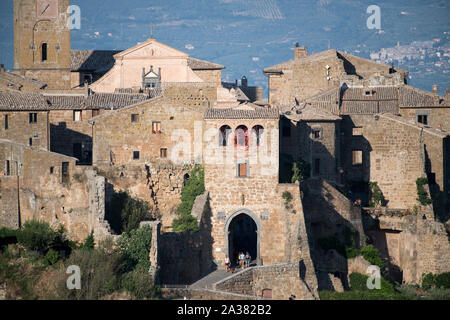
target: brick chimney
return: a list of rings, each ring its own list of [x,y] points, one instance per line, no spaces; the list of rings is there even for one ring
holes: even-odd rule
[[[299,46],[299,43],[296,43],[294,50],[294,58],[297,59],[304,58],[308,56],[308,54],[306,46]]]
[[[438,88],[436,84],[435,83],[432,87],[432,93],[437,94],[438,94]]]
[[[90,91],[88,82],[86,79],[84,82],[84,95],[86,99],[90,94]]]
[[[0,72],[5,72],[5,69],[4,64],[1,64],[0,67]]]

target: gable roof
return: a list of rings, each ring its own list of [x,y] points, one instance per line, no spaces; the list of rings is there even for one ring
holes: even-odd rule
[[[38,90],[42,89],[47,86],[47,84],[41,81],[23,76],[12,72],[8,72],[4,71],[6,72],[0,72],[0,81],[5,83],[8,87],[11,87],[11,89],[19,89],[24,86],[29,86],[33,87],[37,90]]]
[[[205,119],[279,119],[279,111],[275,108],[271,108],[263,107],[247,102],[246,102],[238,105],[238,106],[231,108],[209,108],[205,111],[204,116]]]
[[[159,42],[153,38],[149,38],[149,39],[130,48],[120,52],[114,55],[115,59],[123,57],[136,51],[145,47],[153,44],[157,46],[161,47],[173,53],[174,56],[184,57],[188,57],[188,54],[164,44]]]
[[[120,52],[116,50],[71,50],[71,71],[93,71],[99,73],[105,73],[113,67],[115,62],[114,55]]]
[[[188,66],[193,70],[220,70],[225,68],[225,67],[219,64],[214,63],[207,61],[189,57],[188,60]]]
[[[330,112],[316,108],[314,106],[305,103],[299,106],[296,106],[290,110],[285,111],[283,114],[286,118],[296,121],[338,121],[342,119],[342,118]]]

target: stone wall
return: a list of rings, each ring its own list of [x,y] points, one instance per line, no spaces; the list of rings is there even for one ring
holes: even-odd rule
[[[388,202],[387,207],[403,209],[412,208],[417,202],[416,179],[423,176],[427,169],[434,177],[441,190],[449,190],[445,183],[448,178],[448,173],[444,171],[443,164],[448,156],[443,153],[446,135],[434,129],[428,129],[408,122],[402,118],[391,115],[352,115],[351,117],[345,116],[343,126],[344,137],[342,148],[344,172],[347,182],[358,181],[376,181]],[[352,154],[354,150],[362,150],[362,165],[352,165]],[[355,127],[359,127],[360,135],[353,135],[351,130]],[[424,155],[423,144],[426,151]]]
[[[40,111],[42,112],[32,111],[32,113],[37,113],[37,121],[30,123],[30,112],[24,111],[16,112],[18,111],[0,111],[0,119],[1,123],[0,132],[0,139],[5,139],[28,145],[31,138],[32,140],[32,146],[49,149],[49,120],[47,111]],[[5,123],[6,115],[8,118],[8,129],[6,129]]]
[[[297,263],[291,263],[277,264],[269,266],[253,267],[246,269],[219,282],[214,285],[214,289],[224,291],[247,295],[262,297],[265,290],[271,290],[272,299],[277,300],[288,300],[293,294],[299,300],[313,300],[318,298],[317,287],[312,286],[304,276],[304,265],[301,261]]]
[[[245,295],[222,291],[217,290],[203,289],[181,288],[172,288],[162,288],[161,293],[162,297],[168,299],[180,299],[185,298],[188,300],[262,300],[264,299],[259,297],[253,296]]]
[[[162,220],[162,229],[170,232],[172,221],[176,215],[176,208],[180,202],[180,195],[186,176],[192,168],[192,164],[196,159],[194,154],[200,154],[197,149],[195,140],[201,135],[203,122],[201,111],[190,108],[168,98],[157,98],[138,105],[123,108],[92,119],[94,147],[93,152],[93,165],[99,173],[107,177],[109,182],[113,185],[115,190],[128,190],[135,196],[149,203],[153,208],[157,218]],[[153,132],[153,122],[159,122],[161,132]],[[162,158],[161,149],[165,149],[167,156]],[[137,119],[132,123],[132,115],[136,115]],[[135,152],[139,153],[135,159]]]
[[[47,151],[11,142],[2,141],[0,145],[1,155],[18,163],[19,171],[10,176],[5,177],[4,157],[0,162],[1,182],[1,191],[2,195],[1,202],[2,225],[13,227],[19,227],[26,221],[31,219],[45,221],[55,228],[62,224],[66,228],[69,238],[80,241],[85,239],[93,229],[95,236],[101,238],[109,235],[109,225],[104,221],[105,179],[96,175],[92,170],[86,167],[79,167],[75,166],[76,159]],[[63,163],[67,163],[68,175],[63,175],[62,171]]]
[[[432,107],[428,108],[424,107],[416,108],[412,108],[400,107],[400,112],[401,116],[414,121],[417,121],[417,113],[424,114],[428,114],[427,120],[429,126],[436,128],[440,128],[446,132],[450,132],[450,112],[449,107],[436,107],[432,108]]]
[[[367,233],[381,253],[383,258],[388,258],[391,265],[397,269],[403,282],[410,283],[420,284],[424,273],[430,273],[438,274],[450,271],[450,247],[449,238],[443,223],[422,218],[422,215],[410,215],[402,217],[395,217],[383,216],[379,217],[379,228],[371,229]]]

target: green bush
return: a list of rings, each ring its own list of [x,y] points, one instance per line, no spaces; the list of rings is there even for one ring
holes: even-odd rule
[[[285,207],[288,211],[289,210],[293,208],[293,204],[292,206],[291,202],[293,198],[292,195],[289,191],[286,191],[282,193],[282,197],[285,201]]]
[[[331,235],[331,236],[319,238],[318,243],[319,247],[326,251],[329,250],[333,249],[340,253],[340,254],[345,255],[345,249],[344,247],[338,238],[337,235]]]
[[[361,249],[360,251],[364,258],[373,265],[374,265],[378,266],[382,271],[385,267],[385,262],[381,257],[379,250],[371,245],[367,245],[362,248]]]
[[[116,252],[110,252],[100,248],[92,250],[75,250],[65,262],[63,267],[60,271],[60,280],[57,289],[57,299],[84,300],[97,300],[119,289],[120,280],[118,276],[119,264],[120,261],[119,256]],[[71,265],[76,265],[80,267],[81,275],[81,290],[71,290],[66,287],[67,276],[64,271]]]
[[[15,237],[17,236],[18,230],[16,230],[4,227],[0,227],[0,239],[2,238]]]
[[[44,262],[49,265],[54,265],[59,259],[59,253],[56,251],[52,249],[50,249],[44,257]]]
[[[17,234],[17,239],[20,244],[32,250],[43,251],[50,247],[59,237],[59,233],[53,230],[50,225],[46,222],[33,220],[25,222],[22,228]]]
[[[122,191],[113,194],[111,202],[107,209],[106,218],[110,224],[111,227],[117,235],[123,232],[129,232],[132,230],[139,228],[140,222],[151,219],[151,213],[149,204],[145,201],[131,197],[128,191]]]
[[[197,219],[192,216],[191,213],[196,197],[204,193],[205,192],[204,177],[204,170],[202,166],[195,166],[190,173],[190,178],[186,180],[181,192],[181,203],[177,209],[178,214],[178,218],[174,219],[172,226],[174,231],[177,232],[193,231],[195,232],[199,230]]]
[[[430,273],[426,274],[423,274],[422,277],[422,288],[426,290],[427,290],[436,285],[436,277],[434,274]]]
[[[89,250],[93,250],[95,246],[95,241],[93,231],[91,231],[91,232],[81,245],[80,248],[82,249]]]
[[[436,276],[436,285],[439,289],[440,288],[450,289],[450,272],[445,272],[447,273],[442,273]]]
[[[121,289],[127,291],[132,294],[138,299],[153,298],[159,293],[159,288],[154,286],[153,279],[149,273],[142,270],[135,270],[130,272],[123,275],[121,279]]]
[[[122,256],[122,268],[123,272],[127,272],[131,270],[139,270],[147,272],[150,267],[149,254],[151,246],[152,229],[149,225],[145,225],[137,230],[132,230],[129,234],[125,233],[117,240],[117,245]]]
[[[424,188],[424,185],[428,184],[428,179],[424,177],[425,178],[418,178],[416,181],[417,192],[418,196],[417,201],[418,201],[423,205],[428,205],[432,203],[432,201],[427,193]]]
[[[385,202],[385,199],[383,194],[377,183],[378,182],[369,182],[369,187],[371,199],[369,202],[369,206],[374,207],[384,206]]]
[[[301,182],[306,179],[310,178],[310,172],[311,168],[309,163],[308,163],[302,159],[300,159],[300,160],[293,163],[292,170],[292,174],[291,183],[295,183],[297,181]]]

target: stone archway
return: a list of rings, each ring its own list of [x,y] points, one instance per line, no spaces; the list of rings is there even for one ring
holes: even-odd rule
[[[237,210],[229,216],[225,224],[224,231],[226,238],[226,245],[225,252],[230,258],[232,264],[236,264],[237,254],[240,251],[249,252],[253,261],[256,260],[257,265],[261,265],[260,246],[260,242],[262,229],[262,225],[260,220],[254,213],[247,209],[241,209]]]

